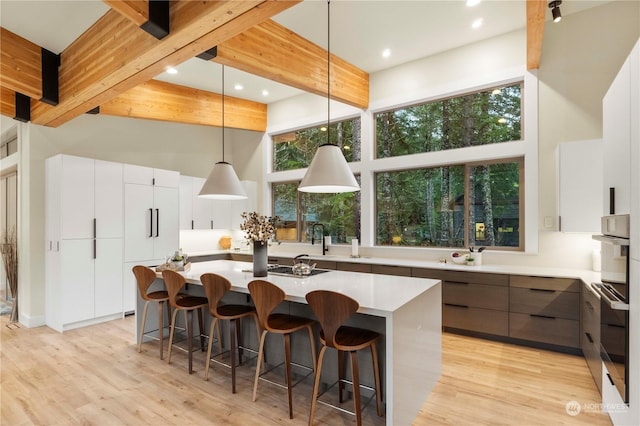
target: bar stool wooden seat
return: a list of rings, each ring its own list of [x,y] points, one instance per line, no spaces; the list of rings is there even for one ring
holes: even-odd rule
[[[318,366],[316,370],[310,414],[309,425],[313,424],[323,361],[326,349],[330,347],[338,350],[338,375],[339,401],[343,403],[344,375],[344,358],[345,352],[350,353],[354,406],[357,425],[362,425],[362,419],[359,375],[357,351],[369,347],[371,351],[375,386],[375,392],[378,416],[383,416],[380,387],[379,368],[376,344],[377,340],[381,337],[379,333],[369,330],[342,325],[357,312],[359,305],[357,301],[341,293],[323,290],[317,290],[307,294],[305,299],[321,325],[320,339],[323,345],[319,353]]]
[[[136,265],[131,269],[136,279],[139,293],[141,298],[145,300],[138,342],[138,352],[141,352],[143,339],[146,333],[144,332],[147,316],[148,307],[150,303],[157,303],[158,307],[158,334],[160,359],[163,359],[164,323],[163,307],[166,303],[167,318],[171,320],[171,308],[169,302],[169,296],[167,290],[161,290],[149,292],[149,288],[156,278],[156,273],[150,268],[140,265]]]
[[[232,393],[236,393],[236,369],[237,357],[242,364],[242,354],[243,348],[240,342],[242,342],[241,333],[241,319],[250,317],[254,320],[256,328],[256,334],[259,335],[260,331],[256,310],[253,306],[232,304],[220,304],[223,297],[231,288],[231,283],[225,278],[219,275],[211,273],[206,273],[200,276],[200,280],[204,288],[208,301],[209,310],[213,318],[210,327],[208,348],[205,369],[204,380],[208,380],[208,378],[214,334],[214,327],[218,324],[218,332],[219,352],[222,352],[221,343],[221,336],[218,320],[229,320],[230,334],[230,346],[232,386]]]
[[[293,419],[292,398],[291,349],[291,334],[297,331],[307,330],[309,336],[312,359],[312,371],[316,370],[316,359],[315,344],[312,327],[315,321],[311,319],[280,313],[273,312],[285,298],[285,292],[275,285],[265,280],[253,280],[248,285],[249,291],[254,302],[262,331],[260,340],[258,358],[255,376],[253,394],[253,401],[256,401],[257,388],[263,361],[265,339],[268,333],[283,335],[285,360],[284,362],[286,386],[288,395],[289,417]]]
[[[172,317],[167,358],[167,363],[171,363],[171,356],[176,324],[177,313],[182,310],[185,314],[185,321],[187,333],[188,369],[190,375],[192,374],[193,331],[192,318],[193,320],[193,311],[197,311],[198,315],[199,333],[201,344],[201,350],[204,351],[204,336],[202,333],[204,327],[203,320],[203,309],[209,305],[206,297],[193,296],[186,294],[180,297],[178,296],[186,284],[184,276],[172,270],[163,270],[162,275],[166,285],[170,304],[174,309]]]

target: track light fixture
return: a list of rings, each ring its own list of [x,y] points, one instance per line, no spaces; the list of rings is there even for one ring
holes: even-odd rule
[[[552,15],[554,24],[555,23],[559,22],[562,18],[561,12],[559,7],[562,3],[562,0],[554,0],[549,2],[548,7],[552,9]]]

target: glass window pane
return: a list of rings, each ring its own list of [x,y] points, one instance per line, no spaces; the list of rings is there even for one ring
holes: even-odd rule
[[[326,124],[273,136],[273,171],[280,171],[304,168],[308,167],[318,147],[322,144],[327,143]],[[330,141],[341,148],[347,162],[360,161],[360,117],[330,124]]]
[[[452,247],[464,247],[464,166],[446,166],[433,168],[380,173],[376,174],[376,206],[377,218],[376,245],[385,245]]]
[[[276,225],[276,239],[280,241],[297,241],[298,237],[297,216],[297,192],[298,182],[293,183],[273,184],[272,187],[274,202],[274,216],[278,216],[279,220]]]
[[[471,181],[469,199],[473,201],[469,211],[469,245],[474,246],[487,246],[520,247],[520,162],[510,163],[493,164],[471,167],[469,177]]]
[[[419,105],[382,112],[376,114],[376,147],[377,158],[382,158],[426,152],[430,152],[510,141],[521,140],[521,88],[521,82],[510,86],[492,89],[457,97],[438,100]]]

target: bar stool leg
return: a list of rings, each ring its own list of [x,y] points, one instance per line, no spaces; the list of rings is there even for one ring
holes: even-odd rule
[[[164,332],[163,334],[164,322],[163,309],[164,301],[160,301],[156,304],[158,304],[158,324],[159,342],[159,346],[160,358],[162,361],[163,357],[163,352]]]
[[[238,345],[237,336],[237,320],[233,319],[234,320],[230,320],[230,340],[231,362],[232,388],[232,393],[236,393],[236,350]]]
[[[192,365],[193,337],[193,326],[192,322],[193,318],[193,310],[185,310],[186,323],[187,333],[188,345],[187,343],[188,349],[188,371],[190,375],[193,372]]]
[[[311,325],[310,324],[307,328],[309,336],[311,355],[312,356],[313,370],[315,372],[317,364],[315,345],[315,339]]]
[[[354,410],[356,414],[356,422],[358,426],[362,424],[361,402],[360,393],[359,373],[358,362],[358,358],[357,351],[350,351],[351,366],[352,378],[353,389],[354,403]]]
[[[149,304],[149,301],[146,301],[143,309],[143,313],[141,325],[141,329],[139,332],[138,352],[140,353],[141,351],[141,347],[144,335],[144,329],[146,321],[148,304]]]
[[[338,378],[339,400],[340,403],[344,402],[343,392],[344,388],[344,383],[343,381],[345,377],[345,357],[346,355],[344,351],[338,350]]]
[[[204,380],[208,380],[209,371],[210,365],[210,361],[215,327],[218,320],[218,319],[214,317],[212,321],[210,326],[209,337],[208,347],[205,366],[205,371]]]
[[[174,333],[175,329],[178,310],[176,308],[173,312],[171,319],[170,333],[168,347],[167,363],[170,364],[171,360],[172,346],[173,345]]]
[[[317,401],[319,386],[324,355],[327,348],[328,347],[323,345],[319,355],[317,368],[315,374],[314,383],[309,420],[309,426],[312,426],[314,418]]]
[[[372,354],[372,361],[374,372],[374,379],[376,390],[375,389],[376,394],[377,414],[379,417],[383,416],[382,403],[381,392],[380,375],[378,362],[378,358],[377,349],[374,341],[370,347]]]
[[[198,320],[199,332],[201,344],[201,351],[205,352],[205,338],[203,334],[204,325],[203,316],[203,309],[199,308],[197,310],[198,316]]]
[[[290,334],[283,334],[284,340],[285,362],[285,376],[287,384],[287,388],[289,408],[289,416],[291,420],[293,418],[292,403],[292,391],[291,368],[291,355],[290,338]]]
[[[256,367],[255,379],[254,380],[253,399],[254,403],[256,401],[257,389],[259,378],[263,363],[264,349],[264,345],[266,336],[268,332],[267,330],[263,330],[260,340],[259,347],[258,359]]]

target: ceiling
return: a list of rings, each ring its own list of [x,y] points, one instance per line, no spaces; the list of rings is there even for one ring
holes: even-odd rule
[[[524,28],[526,23],[525,0],[484,0],[474,7],[467,7],[464,0],[393,0],[332,0],[331,5],[331,52],[367,72],[371,73],[487,38]],[[78,37],[109,9],[103,1],[91,0],[61,1],[1,0],[0,5],[0,22],[1,26],[55,53],[59,53]],[[307,0],[275,16],[273,20],[326,49],[327,45],[327,2],[320,0]],[[225,74],[225,94],[264,103],[270,103],[303,93],[297,89],[226,67]],[[176,66],[178,75],[160,74],[156,79],[217,93],[221,91],[221,65],[195,58]],[[607,2],[590,0],[564,0],[561,6],[563,17]],[[481,17],[483,25],[476,29],[471,28],[472,22]],[[383,49],[390,49],[391,53],[387,59],[382,57]],[[242,84],[243,90],[233,89],[236,84]],[[550,21],[550,10],[547,17]]]

